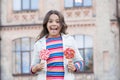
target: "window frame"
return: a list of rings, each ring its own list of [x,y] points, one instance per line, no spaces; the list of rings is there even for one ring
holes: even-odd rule
[[[91,4],[90,6],[85,6],[84,1],[85,0],[82,0],[82,5],[80,6],[75,6],[75,0],[72,0],[73,3],[71,7],[66,7],[65,3],[66,4],[64,0],[64,7],[66,9],[73,8],[77,8],[88,7],[92,7],[93,3],[92,2],[94,0],[91,0]]]
[[[23,65],[22,61],[24,56],[23,55],[24,51],[25,52],[29,53],[28,57],[29,55],[29,61],[28,59],[29,63],[29,68],[30,68],[31,64],[31,57],[33,49],[32,47],[33,43],[34,45],[35,39],[31,37],[22,37],[20,38],[15,39],[11,42],[13,43],[12,47],[13,45],[12,55],[13,59],[12,57],[13,61],[12,59],[13,62],[12,63],[13,67],[12,65],[13,72],[12,73],[13,76],[26,75],[31,75],[31,73],[29,69],[29,72],[30,73],[24,73],[23,68],[22,69]],[[23,52],[22,48],[22,43],[23,45],[22,40],[22,39],[26,38],[27,38],[29,42],[29,50],[24,50]],[[17,67],[16,69],[17,64],[16,66],[17,60],[16,62],[17,54],[15,53],[19,52],[20,54],[20,63],[21,61],[20,66],[20,72],[17,72]],[[16,50],[17,44],[17,40],[20,40],[20,44],[19,47],[20,45],[20,50]],[[14,48],[15,48],[15,49],[14,50]]]
[[[15,10],[14,7],[15,7],[14,4],[14,0],[13,1],[13,11],[16,12],[29,11],[37,11],[39,9],[39,5],[38,3],[38,7],[35,9],[32,8],[32,0],[29,0],[29,8],[28,9],[24,9],[24,1],[26,0],[20,0],[21,2],[22,3],[18,3],[21,5],[19,10]],[[39,3],[39,0],[38,1]]]
[[[85,69],[87,66],[85,67],[85,64],[86,64],[86,59],[85,58],[87,57],[85,56],[86,53],[85,50],[87,50],[87,49],[91,49],[92,51],[93,52],[93,46],[92,47],[87,47],[87,48],[85,48],[85,37],[90,35],[73,35],[74,39],[77,40],[75,39],[76,36],[83,36],[83,40],[82,41],[83,41],[83,48],[80,48],[78,47],[79,53],[81,50],[83,53],[81,53],[81,56],[82,56],[82,54],[83,54],[83,64],[84,64],[84,69],[82,73],[94,73],[93,67],[94,68],[94,62],[93,62],[94,57],[93,57],[93,53],[91,54],[92,55],[92,71],[87,71],[87,70],[85,70]],[[92,41],[94,41],[92,40]],[[91,37],[91,36],[90,36]],[[92,43],[93,43],[93,42]]]

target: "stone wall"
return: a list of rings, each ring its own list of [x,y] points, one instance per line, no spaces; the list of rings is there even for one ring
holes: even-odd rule
[[[2,41],[1,40],[2,53],[1,64],[2,70],[1,75],[2,73],[2,80],[36,80],[36,76],[29,76],[31,75],[23,76],[13,76],[12,73],[12,40],[16,39],[17,38],[24,37],[24,36],[36,38],[36,37],[40,32],[42,28],[41,24],[44,16],[48,10],[52,9],[56,9],[63,13],[65,20],[68,25],[68,29],[67,31],[70,35],[79,34],[89,35],[92,36],[93,40],[93,52],[94,68],[94,72],[92,73],[85,73],[75,74],[76,78],[76,80],[120,80],[119,73],[120,75],[120,63],[119,44],[119,28],[116,19],[114,15],[115,14],[115,10],[111,10],[115,8],[116,8],[115,0],[93,0],[93,6],[91,7],[74,8],[68,9],[64,9],[64,1],[62,0],[40,0],[40,7],[38,11],[32,12],[28,11],[15,13],[12,10],[12,1],[14,0],[1,0],[2,6],[2,17],[1,15],[2,25],[1,35]]]

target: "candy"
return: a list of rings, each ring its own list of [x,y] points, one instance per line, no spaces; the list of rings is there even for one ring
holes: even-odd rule
[[[74,58],[75,54],[75,51],[73,49],[69,48],[67,48],[64,52],[64,54],[66,58],[66,59],[70,59]]]
[[[40,59],[45,60],[47,60],[50,54],[49,50],[46,50],[44,49],[40,51],[40,56],[39,54]]]

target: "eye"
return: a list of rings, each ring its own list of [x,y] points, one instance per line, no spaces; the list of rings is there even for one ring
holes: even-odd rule
[[[60,23],[59,19],[58,21],[57,19],[56,23]]]
[[[48,20],[49,24],[50,23],[54,22],[52,20]]]

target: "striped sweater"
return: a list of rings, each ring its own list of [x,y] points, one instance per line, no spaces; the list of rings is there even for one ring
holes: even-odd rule
[[[63,56],[64,58],[63,50],[62,37],[58,37],[56,38],[47,38],[46,43],[46,49],[47,49],[51,52],[48,60],[47,61],[47,72],[46,79],[49,80],[64,80],[64,67]]]

